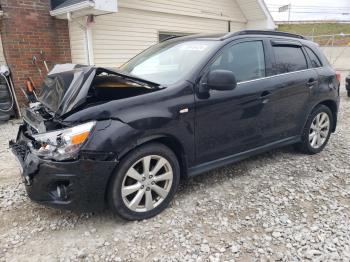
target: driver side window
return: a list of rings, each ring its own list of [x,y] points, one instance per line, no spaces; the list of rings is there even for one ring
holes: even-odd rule
[[[250,41],[236,44],[225,48],[221,54],[217,58],[213,64],[211,65],[210,70],[217,70],[219,69],[232,71],[235,75],[237,82],[247,81],[260,78],[265,77],[265,63],[263,43],[262,41]]]

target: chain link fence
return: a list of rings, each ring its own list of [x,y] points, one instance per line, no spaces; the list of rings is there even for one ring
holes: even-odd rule
[[[331,35],[311,35],[306,37],[309,38],[309,39],[317,43],[321,46],[350,46],[350,34],[333,34]]]

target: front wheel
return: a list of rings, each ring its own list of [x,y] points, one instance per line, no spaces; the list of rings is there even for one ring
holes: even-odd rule
[[[314,154],[318,153],[322,151],[326,145],[330,137],[331,131],[333,124],[333,118],[331,110],[327,106],[323,105],[319,105],[312,111],[304,128],[302,136],[302,141],[299,145],[299,148],[304,152],[310,154]]]
[[[130,220],[140,220],[147,219],[156,215],[163,211],[169,204],[176,192],[179,183],[180,175],[180,170],[178,161],[174,153],[167,147],[158,143],[151,143],[136,149],[127,155],[121,162],[118,169],[113,178],[110,185],[108,197],[110,207],[116,214],[125,219]]]

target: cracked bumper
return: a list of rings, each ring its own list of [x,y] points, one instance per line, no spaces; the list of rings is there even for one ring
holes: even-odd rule
[[[89,159],[80,159],[72,161],[57,162],[40,158],[31,152],[26,145],[27,141],[22,132],[21,126],[16,142],[10,140],[10,148],[17,159],[22,171],[21,172],[29,198],[34,201],[48,206],[82,212],[89,212],[103,210],[105,207],[105,195],[107,188],[108,181],[117,164],[117,161],[105,161]]]

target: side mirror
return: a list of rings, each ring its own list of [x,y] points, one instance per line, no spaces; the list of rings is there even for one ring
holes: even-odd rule
[[[218,91],[232,90],[236,88],[237,86],[237,82],[235,76],[233,72],[228,70],[213,70],[208,73],[207,78],[207,82],[203,84],[205,85],[207,89],[220,90]]]

